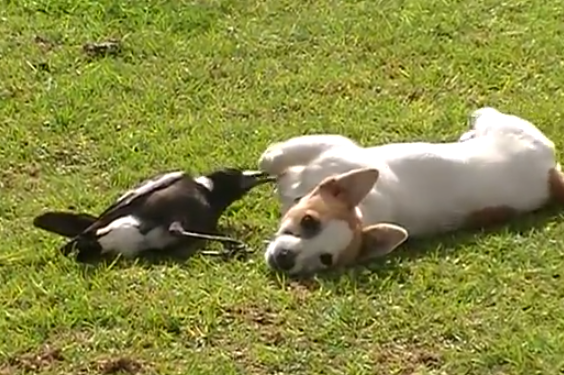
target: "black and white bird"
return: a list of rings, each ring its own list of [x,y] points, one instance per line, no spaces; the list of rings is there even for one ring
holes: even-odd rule
[[[34,218],[33,226],[71,239],[60,249],[66,256],[76,250],[78,261],[84,261],[107,254],[120,254],[125,257],[132,258],[148,251],[167,252],[190,248],[203,240],[219,241],[227,248],[241,248],[244,244],[232,238],[217,234],[217,225],[220,217],[229,206],[255,187],[275,180],[262,172],[228,168],[215,171],[207,175],[194,178],[189,173],[182,171],[171,172],[158,175],[144,181],[118,198],[113,204],[97,217],[88,214],[63,211],[49,211]]]

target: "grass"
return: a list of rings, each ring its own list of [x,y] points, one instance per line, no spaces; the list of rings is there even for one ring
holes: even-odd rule
[[[31,217],[45,209],[73,207],[98,213],[122,191],[146,176],[167,169],[208,170],[225,165],[253,166],[268,143],[302,133],[339,132],[369,144],[397,141],[456,139],[465,128],[467,113],[485,104],[529,118],[562,148],[564,144],[563,91],[564,9],[558,1],[444,0],[247,0],[139,1],[1,0],[0,17],[0,321],[0,372],[7,374],[129,373],[134,374],[499,374],[554,374],[564,371],[563,252],[564,214],[530,216],[497,232],[458,235],[404,249],[371,268],[301,283],[270,274],[262,258],[261,240],[276,228],[277,204],[270,188],[259,188],[231,208],[222,221],[236,227],[259,251],[247,261],[226,262],[197,256],[184,265],[115,265],[87,271],[55,251],[63,240],[31,228]],[[88,57],[82,45],[114,39],[124,46],[116,56]]]

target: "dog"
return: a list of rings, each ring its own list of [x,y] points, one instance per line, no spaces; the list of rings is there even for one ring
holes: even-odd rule
[[[564,177],[556,160],[554,143],[529,121],[490,107],[483,107],[472,112],[469,117],[469,129],[454,143],[394,143],[365,148],[341,135],[305,135],[270,145],[259,158],[259,169],[277,178],[276,190],[281,204],[282,219],[266,250],[265,259],[270,268],[294,275],[308,274],[327,269],[365,263],[392,252],[409,237],[419,237],[448,232],[465,227],[483,228],[505,222],[516,215],[536,210],[551,202],[564,203]]]
[[[181,248],[188,248],[202,240],[218,241],[227,246],[244,247],[242,243],[228,237],[215,235],[217,223],[220,217],[229,206],[255,187],[275,180],[260,171],[245,171],[233,168],[226,168],[195,178],[183,170],[159,174],[143,181],[120,197],[97,217],[89,214],[60,211],[52,211],[44,213],[34,218],[33,225],[38,228],[71,238],[61,249],[63,254],[68,255],[77,249],[77,260],[83,262],[105,254],[121,254],[127,258],[133,258],[144,252],[150,251],[166,253]]]

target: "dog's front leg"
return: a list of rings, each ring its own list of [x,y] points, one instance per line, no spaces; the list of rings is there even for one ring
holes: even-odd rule
[[[348,138],[340,135],[326,134],[328,135],[307,135],[292,138],[286,141],[271,144],[263,153],[260,157],[258,163],[260,170],[276,176],[281,174],[289,168],[295,166],[303,166],[308,164],[323,152],[333,147],[352,146],[358,146],[355,142]]]

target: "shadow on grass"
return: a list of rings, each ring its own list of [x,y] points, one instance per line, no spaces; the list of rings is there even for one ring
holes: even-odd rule
[[[198,241],[187,247],[180,248],[173,250],[150,250],[144,252],[134,259],[128,259],[121,257],[109,256],[102,259],[94,259],[88,262],[84,262],[86,266],[91,268],[96,267],[98,268],[110,266],[114,267],[129,267],[134,265],[147,268],[159,266],[173,265],[183,267],[189,267],[191,258],[195,256],[208,256],[221,261],[243,261],[247,259],[250,254],[255,252],[250,250],[231,253],[216,242],[212,241]],[[243,229],[238,227],[230,226],[220,226],[217,233],[220,235],[230,237],[246,243],[243,234]]]
[[[564,217],[563,207],[551,206],[532,213],[520,216],[503,225],[481,230],[461,230],[450,233],[423,239],[410,239],[399,249],[387,256],[386,261],[375,261],[368,265],[351,267],[341,271],[328,271],[319,273],[312,277],[295,278],[270,276],[281,286],[286,286],[296,282],[301,283],[309,289],[325,288],[329,287],[336,292],[348,293],[342,288],[344,279],[352,281],[361,289],[369,283],[374,287],[374,279],[370,276],[373,272],[377,273],[381,280],[399,281],[403,276],[399,275],[398,268],[399,262],[393,260],[410,261],[427,256],[431,253],[440,257],[447,256],[462,250],[470,248],[487,235],[499,233],[508,233],[514,235],[525,235],[532,230],[544,228],[547,223],[557,217]]]

